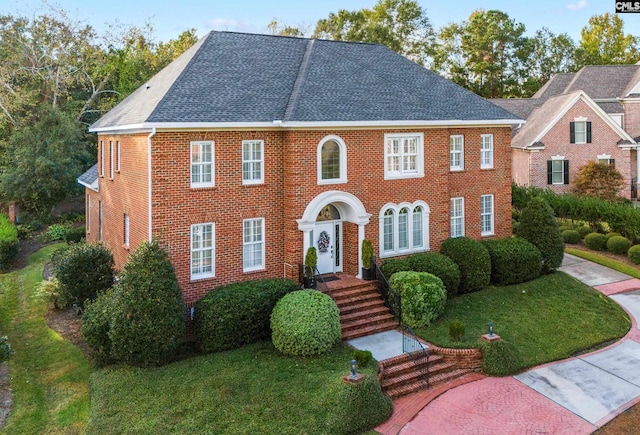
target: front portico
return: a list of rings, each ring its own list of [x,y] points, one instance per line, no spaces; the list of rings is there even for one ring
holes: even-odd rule
[[[321,273],[344,272],[343,264],[357,264],[356,277],[361,278],[361,249],[362,241],[365,237],[365,226],[369,223],[371,214],[367,213],[363,204],[357,197],[347,192],[335,191],[328,191],[320,194],[310,201],[305,210],[301,219],[297,220],[299,230],[303,232],[303,258],[309,247],[315,246],[318,251],[318,268]],[[353,249],[352,243],[356,240],[356,232],[351,224],[357,225],[357,249]],[[357,261],[352,257],[357,254]]]

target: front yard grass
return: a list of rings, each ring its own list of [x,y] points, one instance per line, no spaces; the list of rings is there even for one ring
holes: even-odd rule
[[[623,337],[631,326],[630,319],[624,310],[612,300],[590,287],[562,272],[556,272],[530,282],[508,286],[491,286],[481,291],[459,296],[448,301],[443,316],[430,327],[416,330],[416,335],[438,346],[460,348],[479,347],[481,335],[488,332],[487,322],[494,321],[494,332],[517,349],[522,358],[521,364],[513,369],[517,371],[536,365],[569,357]],[[448,335],[448,326],[456,318],[464,323],[466,331],[461,342],[454,342]]]

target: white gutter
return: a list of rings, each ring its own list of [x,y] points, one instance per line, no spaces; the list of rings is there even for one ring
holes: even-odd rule
[[[156,133],[156,128],[152,128],[152,130],[148,137],[148,237],[150,244],[153,240],[152,229],[152,158],[151,154],[152,148],[152,138]]]

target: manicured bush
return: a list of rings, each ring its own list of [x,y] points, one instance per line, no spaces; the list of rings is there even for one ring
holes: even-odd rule
[[[459,237],[446,239],[441,245],[440,252],[453,260],[458,265],[461,276],[458,293],[468,293],[478,291],[484,288],[489,284],[491,276],[491,260],[488,251],[481,242],[465,237]]]
[[[635,264],[640,264],[640,245],[635,245],[630,248],[629,249],[627,253],[629,260]]]
[[[382,261],[380,269],[388,280],[394,273],[402,271],[408,271],[412,269],[408,262],[407,258],[390,258]]]
[[[311,356],[324,354],[341,340],[341,328],[338,308],[335,302],[327,295],[315,290],[299,290],[286,295],[279,300],[274,309],[271,316],[272,342],[277,349],[286,355],[303,356]]]
[[[584,241],[587,248],[594,250],[601,251],[606,249],[607,241],[607,237],[603,234],[593,232],[586,235]]]
[[[196,340],[200,349],[205,352],[215,352],[239,347],[249,343],[271,338],[270,317],[276,302],[285,295],[298,289],[298,285],[294,281],[279,279],[268,279],[235,283],[214,289],[196,303],[194,316]]]
[[[50,279],[41,281],[36,292],[36,296],[52,304],[55,309],[61,309],[70,306],[72,302],[67,299],[67,294],[61,292],[60,286],[58,280],[54,277]]]
[[[631,242],[627,239],[621,236],[612,236],[607,240],[606,247],[609,252],[616,254],[627,254],[627,253],[631,246]]]
[[[503,340],[499,340],[491,342],[482,342],[481,348],[483,359],[483,372],[488,375],[493,376],[505,376],[513,374],[522,367],[522,358],[517,349],[507,341]]]
[[[1,337],[0,338],[0,364],[8,360],[14,352],[8,340],[8,336],[3,336]]]
[[[542,256],[539,250],[531,243],[524,239],[517,237],[509,237],[511,238],[487,240],[483,242],[489,253],[491,260],[491,282],[497,285],[507,285],[525,282],[536,278],[540,276],[542,260]]]
[[[461,277],[458,265],[448,257],[442,254],[435,252],[429,252],[411,255],[406,259],[411,270],[417,272],[428,272],[440,278],[445,286],[448,298],[453,297],[457,295]]]
[[[368,376],[361,382],[352,384],[336,380],[330,394],[333,399],[331,406],[336,412],[330,414],[331,420],[325,423],[323,432],[334,434],[350,434],[363,433],[384,422],[391,416],[393,407],[391,398],[382,392],[376,376]]]
[[[606,234],[606,237],[607,241],[611,238],[617,236],[621,236],[621,234],[617,232],[610,232]]]
[[[82,308],[86,301],[95,299],[99,293],[111,287],[114,281],[114,261],[111,251],[100,243],[77,243],[55,251],[51,259],[53,272],[59,283],[61,295],[60,300],[66,302],[67,306],[75,303]]]
[[[85,238],[86,234],[84,225],[77,227],[73,227],[68,229],[65,234],[64,239],[67,244],[78,243],[82,242]]]
[[[561,232],[564,243],[571,244],[575,244],[579,243],[581,238],[579,232],[575,230],[568,229]]]
[[[0,270],[5,271],[11,267],[17,255],[19,242],[18,236],[18,232],[15,226],[11,223],[6,215],[0,215]]]
[[[363,368],[365,368],[373,359],[372,352],[367,350],[362,350],[356,349],[354,352],[353,357],[356,361],[358,369]]]
[[[120,289],[116,287],[100,293],[94,301],[88,301],[82,315],[82,319],[81,332],[92,351],[93,356],[95,361],[101,365],[107,364],[113,360],[111,353],[111,340],[109,334],[111,328],[111,324],[116,315],[119,308],[118,304],[118,300]]]
[[[448,331],[450,338],[455,342],[460,342],[465,333],[465,326],[463,322],[459,319],[455,319],[449,324]]]
[[[184,336],[185,322],[184,302],[174,269],[171,264],[168,255],[156,242],[150,243],[144,242],[131,255],[128,262],[124,265],[117,288],[117,308],[111,322],[108,334],[111,341],[111,354],[115,360],[132,365],[142,366],[155,365],[165,362],[174,353]]]
[[[589,234],[593,231],[592,230],[589,226],[584,225],[579,227],[578,226],[577,230],[579,234],[581,239],[583,239]]]
[[[389,283],[393,292],[401,296],[402,318],[405,323],[414,328],[418,328],[427,327],[441,315],[446,304],[447,294],[441,279],[434,275],[426,272],[418,272],[409,271],[405,272],[397,272],[390,278]]]
[[[523,211],[517,235],[527,240],[537,247],[542,256],[542,273],[547,274],[552,272],[557,269],[561,265],[564,253],[564,242],[552,210],[548,203],[543,199],[538,197],[533,197],[529,202]]]

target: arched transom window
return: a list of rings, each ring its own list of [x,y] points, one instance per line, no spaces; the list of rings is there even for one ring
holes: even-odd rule
[[[318,176],[318,184],[329,184],[346,183],[347,179],[346,174],[346,147],[344,142],[339,136],[331,135],[322,139],[319,144],[317,154]]]

